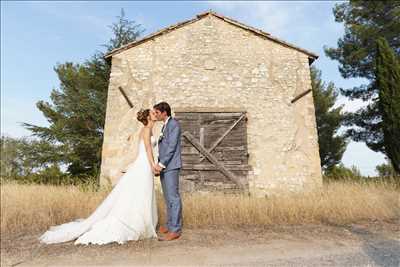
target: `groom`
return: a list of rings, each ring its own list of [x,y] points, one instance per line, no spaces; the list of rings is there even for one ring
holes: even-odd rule
[[[182,220],[182,204],[179,192],[179,173],[182,166],[181,155],[181,131],[179,123],[175,119],[171,117],[171,109],[168,103],[162,102],[157,104],[153,107],[157,120],[164,122],[158,142],[159,154],[158,164],[154,168],[154,173],[160,173],[160,178],[163,192],[167,209],[167,226],[160,226],[159,232],[166,235],[159,237],[159,241],[169,241],[179,238],[181,234]]]

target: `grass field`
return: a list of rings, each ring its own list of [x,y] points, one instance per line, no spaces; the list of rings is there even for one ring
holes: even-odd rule
[[[263,226],[278,224],[344,224],[356,222],[362,220],[390,220],[400,217],[400,210],[399,189],[388,183],[367,183],[336,182],[325,184],[323,188],[314,192],[285,195],[267,198],[255,198],[243,196],[221,195],[183,195],[183,209],[184,227],[202,227],[223,225],[228,226],[242,226],[246,225]],[[2,183],[1,188],[1,234],[8,234],[35,231],[45,231],[49,226],[60,224],[74,219],[87,217],[107,195],[110,188],[97,191],[87,188],[71,186],[25,185],[8,183]],[[159,192],[158,202],[160,221],[163,222],[165,214],[163,199]]]

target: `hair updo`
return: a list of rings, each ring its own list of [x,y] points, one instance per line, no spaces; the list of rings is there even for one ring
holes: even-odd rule
[[[146,126],[148,123],[148,117],[150,114],[150,109],[140,109],[137,113],[137,120],[141,122]]]

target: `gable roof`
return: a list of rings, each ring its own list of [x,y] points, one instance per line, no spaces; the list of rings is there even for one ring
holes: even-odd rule
[[[162,29],[147,36],[143,38],[129,43],[113,50],[106,54],[103,58],[110,60],[112,56],[136,46],[141,44],[154,38],[170,32],[174,30],[185,26],[200,20],[205,17],[209,15],[213,16],[233,25],[253,33],[264,38],[289,48],[294,49],[307,55],[309,58],[310,65],[317,57],[318,59],[318,55],[307,50],[296,46],[291,44],[272,36],[268,33],[250,26],[244,24],[235,20],[216,13],[213,11],[208,11],[197,15],[195,18],[178,23]]]

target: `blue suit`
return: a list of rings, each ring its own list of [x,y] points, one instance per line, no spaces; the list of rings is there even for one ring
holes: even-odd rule
[[[170,232],[181,232],[182,224],[182,204],[179,192],[179,173],[182,166],[181,153],[181,129],[178,121],[171,117],[163,129],[158,143],[159,155],[159,162],[166,167],[161,171],[160,176],[163,193],[167,209],[167,218],[168,216],[167,226]]]

